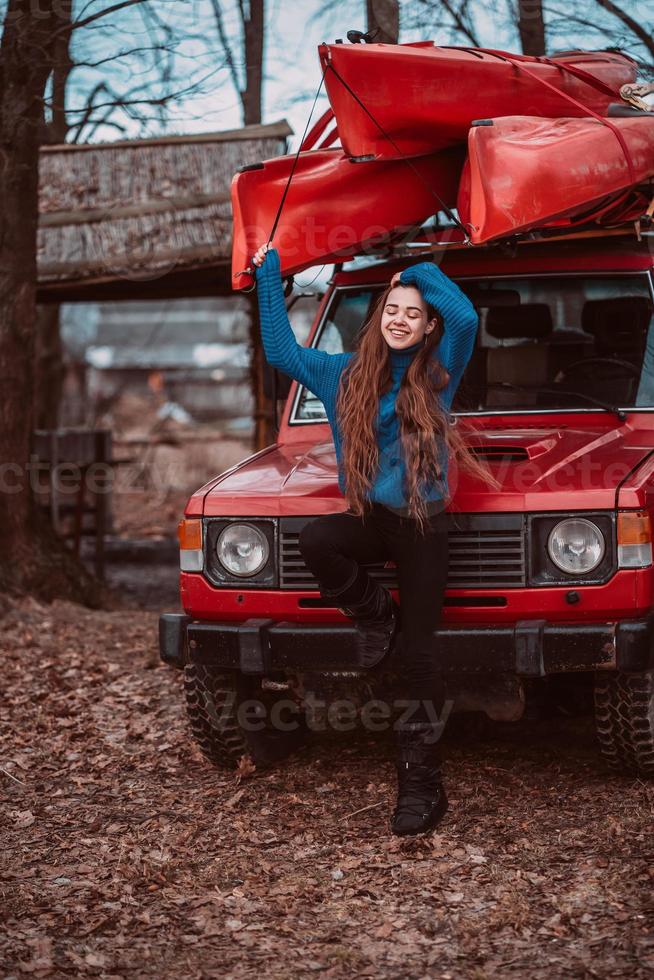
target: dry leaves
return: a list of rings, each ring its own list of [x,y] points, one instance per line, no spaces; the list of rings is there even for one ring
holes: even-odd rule
[[[455,725],[447,734],[445,774],[453,806],[445,820],[430,837],[402,840],[391,836],[386,825],[394,800],[393,752],[389,740],[336,738],[311,745],[278,770],[257,772],[246,755],[232,774],[211,769],[187,736],[179,675],[164,667],[148,669],[156,654],[156,615],[142,612],[91,612],[63,602],[47,607],[29,600],[1,604],[8,613],[0,624],[4,696],[0,703],[3,848],[1,878],[0,976],[248,980],[263,975],[280,980],[317,974],[325,977],[452,978],[649,978],[654,972],[652,823],[654,788],[641,780],[607,776],[596,754],[589,719],[560,719],[497,730],[494,740],[455,740]]]

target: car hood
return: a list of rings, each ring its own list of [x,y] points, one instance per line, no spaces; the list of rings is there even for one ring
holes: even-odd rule
[[[643,505],[638,469],[645,457],[654,452],[654,419],[644,413],[613,425],[613,419],[593,414],[592,418],[602,420],[592,426],[587,422],[582,426],[572,420],[555,428],[541,424],[498,425],[467,437],[474,455],[486,461],[501,485],[495,490],[464,471],[454,458],[449,461],[448,479],[453,509],[464,511],[495,511],[591,509],[614,508],[619,490],[621,507]],[[347,509],[338,487],[336,459],[333,442],[277,444],[239,463],[193,495],[197,505],[187,510],[208,516],[225,515],[253,516],[327,513]],[[627,503],[621,499],[624,494],[631,494]]]

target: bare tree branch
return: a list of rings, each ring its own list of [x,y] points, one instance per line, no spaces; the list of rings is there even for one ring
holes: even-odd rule
[[[413,26],[428,27],[433,30],[448,29],[459,34],[473,46],[479,46],[479,41],[474,29],[474,25],[470,16],[470,0],[461,0],[457,8],[454,0],[439,0],[437,7],[445,13],[451,23],[432,19],[435,10],[435,6],[432,0],[419,0],[412,6],[413,18]]]
[[[103,109],[111,106],[116,107],[122,107],[140,105],[156,106],[166,104],[192,92],[196,90],[198,86],[222,69],[216,68],[198,81],[193,83],[186,88],[178,91],[166,93],[160,96],[133,98],[118,95],[112,91],[110,87],[102,82],[102,90],[115,97],[110,102],[96,103],[92,106],[93,110]],[[72,114],[85,113],[88,109],[88,105],[77,109],[70,107],[67,111]],[[137,91],[148,86],[136,86],[132,91]]]
[[[463,0],[458,10],[455,9],[454,5],[447,0],[441,0],[442,5],[451,17],[459,31],[470,40],[471,44],[476,47],[480,46],[480,42],[472,29],[472,25],[466,25],[464,18],[468,5],[466,0]]]
[[[149,53],[155,50],[150,46],[141,46],[141,47],[125,50],[95,61],[87,61],[77,60],[73,62],[73,68],[98,68],[105,64],[109,64],[134,55]],[[164,48],[163,44],[157,44],[155,49]]]
[[[568,9],[560,10],[553,7],[547,7],[547,14],[561,17],[566,28],[569,23],[573,23],[602,33],[602,27],[596,22],[591,21],[576,14],[571,13]],[[553,29],[557,26],[553,23],[549,26]]]
[[[649,51],[654,56],[654,37],[645,30],[639,22],[611,0],[594,0],[597,4],[622,21],[645,46]]]
[[[107,92],[104,82],[100,82],[95,86],[87,96],[86,103],[82,111],[83,113],[82,118],[75,123],[69,126],[69,138],[72,133],[72,142],[79,142],[80,135],[83,127],[89,120],[94,109],[95,99],[100,92]]]
[[[241,85],[231,48],[226,33],[220,4],[220,0],[211,0],[212,7],[220,42],[223,48],[235,91],[241,96],[242,92]],[[241,13],[243,15],[242,5],[240,5]]]
[[[52,35],[54,37],[77,30],[103,18],[110,14],[128,7],[139,5],[148,2],[148,0],[120,0],[122,1],[86,17],[72,22],[72,23],[61,28]]]
[[[93,121],[88,131],[85,135],[84,142],[92,142],[93,138],[100,127],[115,129],[124,138],[127,134],[127,127],[117,122],[112,121],[110,117],[113,111],[113,107],[105,116]],[[77,140],[69,140],[69,142],[77,142]]]

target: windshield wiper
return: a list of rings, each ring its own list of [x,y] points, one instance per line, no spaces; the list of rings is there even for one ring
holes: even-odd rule
[[[519,385],[509,382],[493,382],[487,383],[486,387],[506,388],[511,390],[526,391],[538,390],[546,394],[553,394],[579,398],[590,403],[602,408],[606,411],[616,415],[620,421],[625,421],[628,417],[626,411],[612,404],[582,393],[555,388],[543,387],[539,385]]]

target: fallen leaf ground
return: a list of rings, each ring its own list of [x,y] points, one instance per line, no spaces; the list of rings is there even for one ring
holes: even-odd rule
[[[324,740],[309,745],[283,767],[245,779],[212,769],[190,743],[185,726],[179,675],[157,663],[155,613],[140,611],[91,612],[64,602],[45,607],[27,599],[9,607],[0,623],[3,671],[1,773],[3,787],[0,963],[1,977],[198,978],[380,977],[415,978],[650,978],[654,972],[654,786],[638,779],[607,775],[595,751],[590,718],[552,718],[499,729],[484,739],[457,737],[454,726],[445,737],[445,772],[452,808],[433,836],[403,841],[390,836],[386,822],[395,797],[390,739]]]

